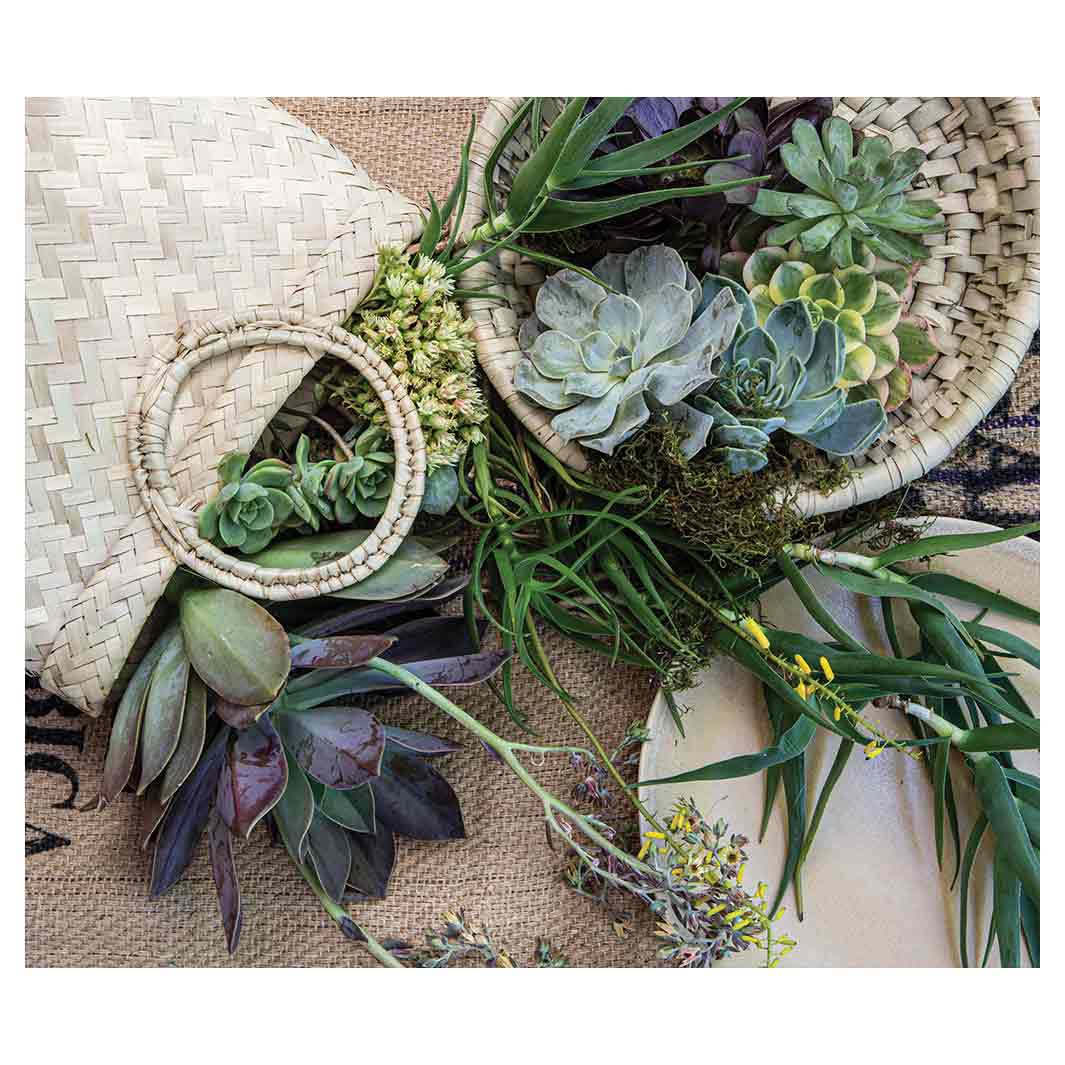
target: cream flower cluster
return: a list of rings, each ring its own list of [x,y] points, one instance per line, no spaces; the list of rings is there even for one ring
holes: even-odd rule
[[[464,317],[458,304],[450,299],[454,282],[445,275],[443,265],[424,256],[410,256],[398,248],[385,247],[379,252],[379,271],[373,290],[351,317],[346,327],[373,347],[393,368],[417,407],[426,441],[429,471],[459,462],[468,446],[484,439],[480,426],[488,416],[488,407],[476,380],[475,342],[470,337],[475,323]],[[379,399],[361,376],[346,370],[328,378],[329,400],[378,426],[388,423]]]

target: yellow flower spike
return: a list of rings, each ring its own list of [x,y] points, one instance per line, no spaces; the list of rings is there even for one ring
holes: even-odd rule
[[[664,833],[655,831],[649,831],[644,833],[646,839],[650,839],[665,840],[665,837]]]
[[[751,924],[752,922],[750,918],[745,918],[735,923],[733,927],[734,931],[737,931]]]
[[[834,720],[839,721],[841,717],[842,711],[842,707],[836,706],[834,713]]]
[[[749,935],[745,935],[740,938],[744,941],[760,946],[762,945],[760,941],[755,936]]]
[[[805,674],[812,674],[812,669],[801,654],[796,654],[794,658],[801,671]]]
[[[683,818],[683,814],[677,813],[673,817],[670,823],[670,831],[676,831],[680,825]]]
[[[776,912],[772,918],[773,922],[779,920],[785,911],[787,906],[781,906]]]
[[[884,748],[878,745],[877,740],[872,740],[866,746],[864,750],[865,756],[867,760],[871,760],[883,753]]]
[[[822,656],[819,661],[820,668],[827,681],[831,682],[835,679],[835,675],[826,657]]]
[[[736,882],[739,884],[742,884],[746,866],[746,862],[739,867],[736,878]]]
[[[724,920],[731,921],[738,916],[740,916],[744,911],[743,907],[732,910],[724,915]]]
[[[793,948],[791,945],[788,945],[783,948],[781,952],[781,956],[785,956],[791,952]]]
[[[740,621],[739,625],[754,638],[755,641],[762,650],[770,650],[770,643],[764,631],[757,621],[748,615]]]
[[[805,685],[801,680],[795,687],[794,689],[797,693],[801,699],[806,699],[807,693]]]
[[[641,847],[637,855],[637,859],[641,861],[646,857],[651,847],[651,840],[646,840]]]
[[[760,882],[757,888],[756,893],[756,897],[762,899],[766,897],[767,886],[765,882]]]
[[[713,916],[719,913],[725,909],[725,904],[718,904],[711,908],[706,911],[708,916]]]

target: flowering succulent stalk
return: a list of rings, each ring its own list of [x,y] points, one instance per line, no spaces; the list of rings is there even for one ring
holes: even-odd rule
[[[457,464],[470,444],[484,439],[481,426],[487,416],[487,406],[476,380],[475,344],[471,337],[473,322],[462,315],[459,305],[450,297],[454,287],[442,264],[424,255],[413,256],[390,246],[379,251],[379,270],[373,289],[346,324],[348,329],[371,345],[390,365],[416,405],[425,438],[429,471]],[[362,376],[345,367],[330,374],[322,383],[325,396],[356,419],[384,429],[388,422],[379,398]]]

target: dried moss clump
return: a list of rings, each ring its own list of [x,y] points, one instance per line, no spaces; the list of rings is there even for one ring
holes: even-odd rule
[[[821,518],[807,519],[796,508],[796,499],[805,489],[828,493],[850,482],[850,468],[832,464],[815,452],[804,449],[791,454],[768,448],[769,464],[757,473],[734,476],[722,465],[705,458],[685,459],[680,451],[681,435],[673,423],[660,419],[617,450],[614,456],[596,463],[590,475],[599,485],[615,492],[634,485],[645,485],[654,501],[647,518],[669,526],[695,547],[702,549],[723,565],[751,566],[773,556],[786,543],[813,538],[824,528]]]

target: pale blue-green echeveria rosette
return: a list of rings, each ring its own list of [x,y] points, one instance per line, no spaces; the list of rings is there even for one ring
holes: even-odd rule
[[[547,279],[537,295],[535,315],[523,324],[519,342],[525,355],[516,367],[514,382],[518,392],[541,407],[558,412],[550,422],[558,436],[609,455],[647,421],[652,409],[665,409],[674,417],[682,416],[681,400],[713,381],[713,363],[733,339],[742,311],[734,286],[715,285],[710,297],[674,249],[659,245],[606,256],[592,270],[604,285],[568,268]]]
[[[293,504],[286,492],[292,481],[292,472],[288,464],[276,459],[265,459],[244,473],[250,455],[244,452],[229,452],[224,455],[217,466],[222,485],[218,495],[203,507],[198,518],[198,529],[201,536],[217,545],[236,549],[246,554],[256,553],[271,542],[293,511]]]
[[[722,355],[717,379],[707,394],[693,398],[688,417],[690,439],[710,447],[711,457],[726,464],[733,474],[755,472],[767,464],[766,448],[772,433],[779,429],[837,457],[857,453],[868,448],[883,430],[886,419],[882,404],[875,398],[851,400],[838,384],[845,364],[845,340],[840,328],[827,320],[815,327],[805,301],[797,298],[774,308],[763,325],[741,331]]]

